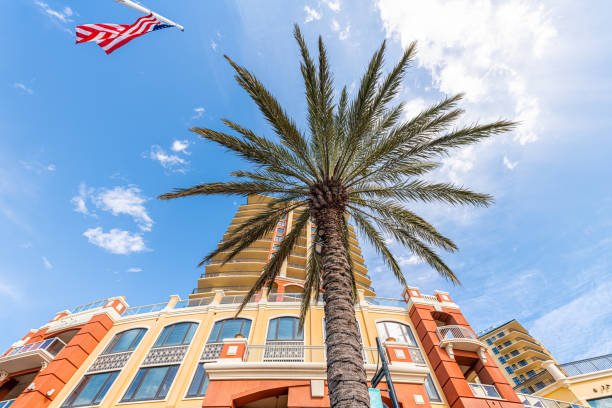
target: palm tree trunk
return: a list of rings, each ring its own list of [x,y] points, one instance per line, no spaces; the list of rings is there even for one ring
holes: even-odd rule
[[[317,215],[317,224],[324,237],[324,245],[322,249],[322,261],[326,335],[327,361],[327,377],[331,407],[369,407],[369,396],[363,360],[363,354],[360,336],[355,316],[354,302],[352,294],[352,284],[351,271],[343,241],[342,217],[344,216],[344,210],[333,208],[322,208]]]

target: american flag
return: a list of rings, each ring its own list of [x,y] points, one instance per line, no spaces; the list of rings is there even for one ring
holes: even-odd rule
[[[95,42],[108,54],[132,40],[140,36],[149,32],[170,27],[172,25],[164,24],[152,14],[137,19],[132,25],[108,24],[92,24],[80,25],[76,27],[77,44],[85,42]]]

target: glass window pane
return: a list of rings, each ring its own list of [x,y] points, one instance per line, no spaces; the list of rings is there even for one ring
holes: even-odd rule
[[[429,374],[428,375],[424,384],[427,393],[430,401],[441,401],[440,395],[439,395],[435,386],[433,380]]]
[[[294,339],[294,318],[279,318],[278,329],[278,333],[277,340],[290,340]]]
[[[133,395],[135,391],[140,383],[147,370],[145,369],[140,369],[132,382],[125,395],[122,400],[129,400],[133,398]]]
[[[112,372],[110,373],[105,373],[86,376],[83,379],[81,383],[76,389],[73,394],[63,406],[68,407],[87,406],[102,400],[102,399],[112,384],[118,372]]]
[[[187,397],[204,396],[208,385],[208,379],[205,372],[204,367],[204,363],[200,363],[197,368],[196,372],[193,379],[187,394]]]
[[[268,340],[272,340],[276,339],[278,325],[279,319],[274,319],[270,321],[269,326],[267,338]]]
[[[234,338],[238,333],[239,335],[244,319],[231,319],[229,320],[225,320],[225,324],[222,331],[221,336],[219,340],[220,341],[225,338]]]
[[[195,323],[191,323],[188,331],[183,342],[183,344],[190,344],[191,341],[194,335],[197,328],[197,326]]]
[[[167,372],[169,367],[155,367],[147,369],[148,371],[135,395],[132,399],[137,400],[151,400],[155,398],[157,394],[161,384]]]
[[[168,326],[164,328],[161,334],[158,338],[153,347],[158,347],[164,344],[165,340],[168,335],[168,333],[172,328],[172,326]]]
[[[158,395],[155,397],[158,399],[164,399],[166,396],[171,386],[175,376],[178,370],[178,366],[170,366],[167,375],[162,385],[159,390]]]
[[[217,342],[219,337],[219,332],[225,321],[219,321],[214,324],[214,325],[213,329],[209,337],[208,343],[209,342]]]
[[[245,319],[244,322],[241,333],[244,337],[248,338],[250,331],[251,324],[251,320],[249,320]]]
[[[109,353],[121,352],[129,350],[133,350],[133,348],[130,348],[134,342],[137,338],[141,337],[143,330],[141,329],[134,329],[130,330],[117,334],[117,339],[112,347],[106,352]],[[134,347],[138,344],[136,343]]]
[[[172,326],[172,329],[169,334],[164,346],[177,345],[182,344],[184,338],[190,326],[190,323],[180,323]]]
[[[107,380],[103,387],[100,391],[97,398],[92,402],[95,404],[99,404],[102,400],[110,387],[113,383],[119,372],[117,371],[110,373],[110,374],[107,378]]]

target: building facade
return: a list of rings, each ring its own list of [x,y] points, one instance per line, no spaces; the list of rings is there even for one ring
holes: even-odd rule
[[[74,408],[78,407],[189,408],[202,407],[237,408],[328,407],[324,312],[322,301],[315,299],[306,316],[303,332],[297,329],[308,252],[312,245],[312,224],[302,232],[300,244],[283,267],[281,275],[269,294],[267,288],[250,298],[242,313],[235,315],[249,287],[285,235],[291,231],[295,214],[291,213],[267,236],[226,264],[214,258],[191,295],[185,299],[173,294],[167,302],[130,308],[124,298],[112,298],[57,313],[50,322],[27,334],[0,357],[0,408]],[[417,287],[407,287],[397,299],[375,297],[355,235],[351,232],[351,254],[357,265],[355,269],[358,293],[355,316],[360,331],[364,366],[370,380],[381,364],[375,341],[381,340],[400,406],[404,408],[580,408],[575,405],[517,393],[503,374],[448,293],[422,294]],[[250,197],[246,205],[240,207],[230,228],[238,228],[239,223],[266,207],[266,198]],[[392,407],[387,391],[382,391],[383,403]],[[383,381],[377,388],[388,391],[389,386]]]
[[[527,394],[531,394],[553,383],[555,379],[544,366],[544,362],[549,361],[558,364],[547,349],[524,328],[517,320],[514,319],[501,325],[487,330],[479,334],[479,339],[485,343],[489,351],[494,357],[496,362],[509,382],[516,391]]]

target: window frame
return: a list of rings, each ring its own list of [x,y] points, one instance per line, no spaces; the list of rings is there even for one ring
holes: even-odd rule
[[[199,323],[192,321],[180,321],[164,326],[162,330],[151,347],[151,349],[166,347],[181,346],[186,345],[190,345],[199,327]],[[166,330],[182,324],[189,324],[190,326],[187,330],[182,340],[179,344],[165,344],[172,333],[172,329],[168,331],[162,344],[158,345],[157,344]],[[190,333],[192,333],[190,337],[188,342],[184,342]],[[193,333],[192,329],[193,327]]]
[[[125,392],[117,404],[124,403],[139,403],[151,401],[166,401],[170,392],[175,379],[182,364],[170,364],[168,365],[160,365],[141,367],[136,371],[136,373],[130,382]],[[166,366],[167,370],[163,378],[159,384],[156,392],[155,397],[159,396],[160,391],[168,379],[169,374],[174,367],[176,368],[172,379],[168,385],[167,391],[163,398],[135,399],[125,399],[132,386],[142,370],[147,370],[140,380],[138,385],[131,395],[136,395],[142,386],[151,369],[161,368]]]
[[[427,395],[430,402],[438,403],[442,403],[443,402],[442,395],[438,389],[431,373],[428,373],[425,381],[423,384],[424,387]],[[428,379],[429,380],[433,389],[436,393],[437,395],[437,399],[432,399],[430,395],[426,384],[427,384]]]
[[[220,343],[224,340],[222,336],[220,340],[215,341],[211,341],[210,338],[214,330],[216,323],[223,322],[231,320],[243,320],[239,334],[245,335],[247,341],[250,337],[251,331],[253,328],[253,320],[248,318],[243,317],[235,318],[229,318],[225,317],[218,320],[214,321],[212,326],[208,334],[207,340],[205,344]],[[244,334],[243,331],[244,325],[244,321],[249,321],[250,323],[248,333]],[[219,332],[217,339],[222,334],[224,323]]]
[[[73,388],[60,406],[60,408],[75,408],[82,407],[101,406],[114,382],[120,374],[121,370],[114,370],[112,371],[108,371],[89,374],[85,374]],[[86,378],[90,378],[101,375],[106,375],[110,374],[98,390],[94,398],[90,402],[86,404],[74,405],[74,401],[78,398],[89,382],[83,384]],[[100,399],[100,394],[105,387],[106,390]],[[83,386],[79,393],[75,395],[80,386]],[[99,402],[94,402],[99,398]],[[112,379],[109,385],[109,379]],[[68,403],[71,399],[72,403]]]
[[[414,331],[411,325],[407,323],[396,320],[385,319],[381,319],[375,321],[376,332],[379,337],[381,333],[379,332],[378,325],[381,323],[390,323],[402,325],[408,328],[408,333],[409,333],[408,337],[412,340],[412,343],[399,341],[399,339],[395,339],[398,343],[405,344],[412,347],[417,347],[422,353],[424,355],[423,351],[415,335],[414,336]],[[381,338],[381,341],[386,341],[386,338]],[[388,329],[385,327],[388,336]]]
[[[285,341],[292,341],[299,342],[297,341],[305,342],[305,327],[299,332],[296,331],[299,330],[299,318],[294,315],[278,315],[276,316],[272,316],[268,321],[265,340],[266,343],[270,342]],[[276,334],[275,339],[269,339],[271,325],[274,320],[278,320],[284,318],[289,318],[293,319],[293,337],[297,334],[301,334],[301,338],[283,339],[278,339],[279,324],[276,324]]]
[[[116,333],[111,340],[107,345],[100,355],[105,355],[118,353],[129,352],[127,351],[133,352],[138,346],[144,337],[148,330],[148,328],[140,327],[135,327]],[[128,349],[121,351],[112,351],[112,350],[126,333],[135,330],[139,330],[141,331],[132,342],[128,348]]]
[[[209,362],[198,362],[191,376],[191,381],[185,392],[183,399],[203,399],[206,395],[206,391],[202,395],[189,395],[189,392],[192,386],[198,371],[199,367],[202,366],[204,373],[203,372],[204,383],[209,382],[206,385],[206,390],[210,383],[206,374],[205,364]],[[202,383],[201,387],[205,386]]]

